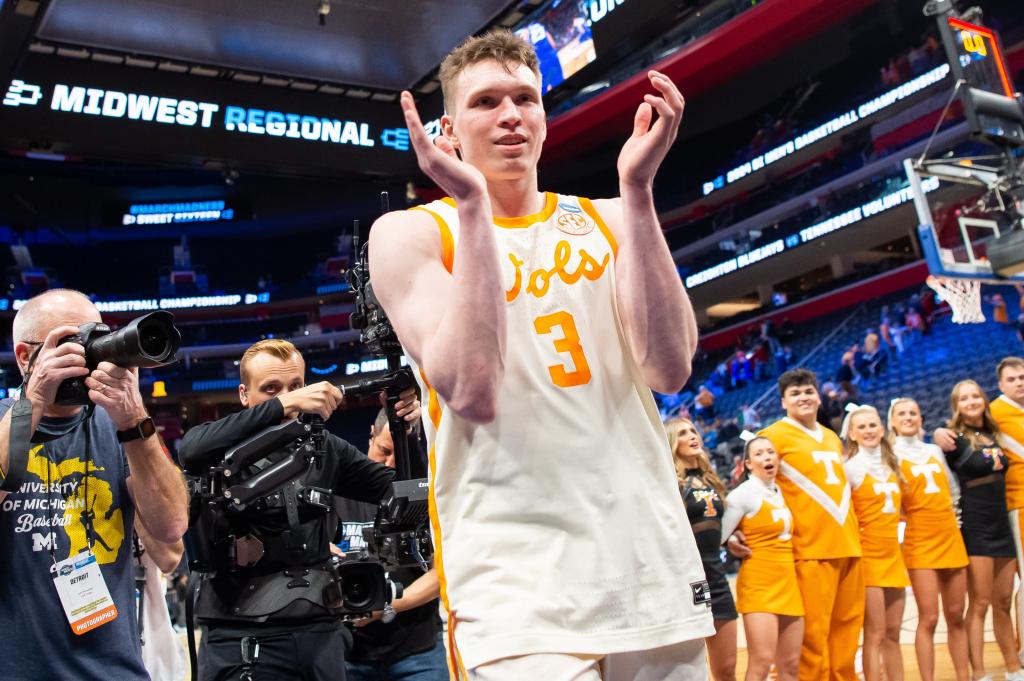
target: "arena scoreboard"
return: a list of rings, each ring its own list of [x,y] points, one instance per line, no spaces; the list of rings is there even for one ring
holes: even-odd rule
[[[960,94],[972,134],[989,142],[1001,146],[1019,146],[1024,144],[1024,113],[1014,91],[1005,62],[998,35],[991,29],[950,16],[939,17],[939,26],[954,78],[960,83]]]

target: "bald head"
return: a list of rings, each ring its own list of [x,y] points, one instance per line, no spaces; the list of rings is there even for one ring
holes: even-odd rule
[[[28,352],[34,349],[31,344],[42,342],[53,329],[65,325],[78,326],[85,323],[102,321],[99,312],[93,303],[82,293],[69,289],[52,289],[27,300],[16,314],[13,324],[13,338],[20,365],[23,352],[19,352],[19,345],[28,344]]]

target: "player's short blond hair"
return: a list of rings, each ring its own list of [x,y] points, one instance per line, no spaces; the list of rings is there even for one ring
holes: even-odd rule
[[[289,360],[295,355],[301,355],[295,346],[290,341],[279,339],[265,339],[255,343],[244,352],[239,364],[241,382],[248,387],[251,378],[247,367],[254,357],[260,354],[269,354],[282,360]]]
[[[459,74],[469,66],[485,61],[492,60],[499,62],[511,73],[512,69],[520,64],[526,66],[540,78],[539,61],[532,45],[507,29],[494,29],[482,35],[468,38],[452,51],[442,62],[439,71],[439,75],[446,111],[451,115],[454,105],[454,84]]]

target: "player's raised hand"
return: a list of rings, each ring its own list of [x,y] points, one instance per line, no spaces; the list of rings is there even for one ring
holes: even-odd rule
[[[620,185],[643,188],[649,188],[659,167],[676,138],[685,105],[684,99],[675,85],[667,76],[654,70],[647,72],[650,82],[660,95],[646,94],[636,113],[633,132],[622,148],[617,163]],[[659,118],[651,125],[655,110]]]
[[[417,109],[413,96],[407,91],[403,91],[400,100],[411,142],[421,170],[452,198],[457,201],[476,199],[486,195],[486,182],[484,176],[474,167],[460,160],[450,142],[442,136],[433,141],[428,138]]]

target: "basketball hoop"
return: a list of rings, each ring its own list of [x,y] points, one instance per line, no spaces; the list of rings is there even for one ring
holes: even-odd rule
[[[926,284],[936,292],[942,300],[948,303],[952,311],[952,322],[960,324],[985,322],[985,317],[981,308],[981,280],[964,278],[950,278],[935,276],[929,276],[926,280]]]

